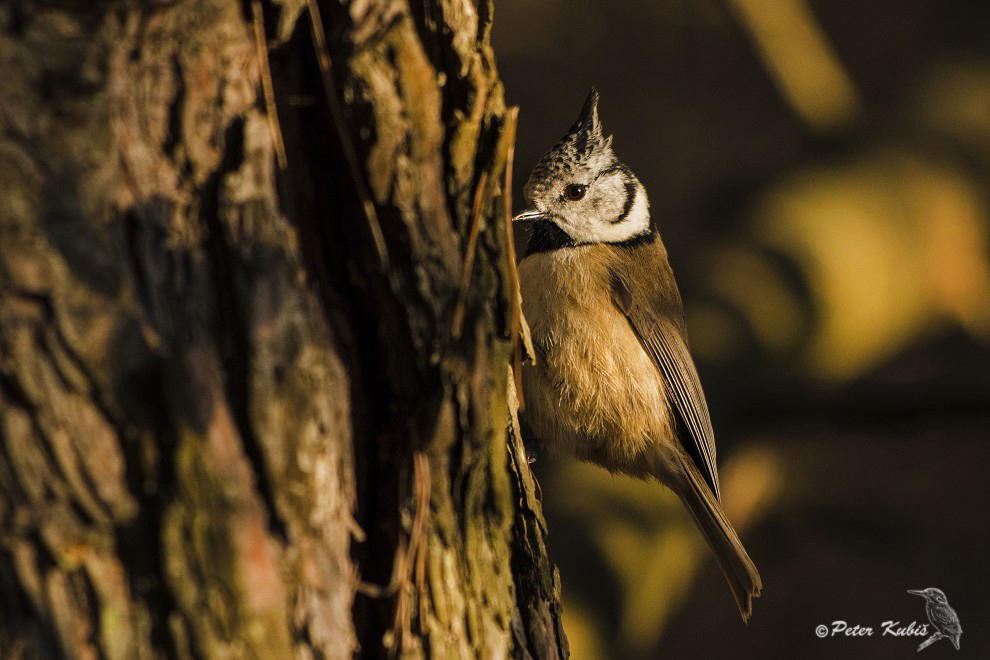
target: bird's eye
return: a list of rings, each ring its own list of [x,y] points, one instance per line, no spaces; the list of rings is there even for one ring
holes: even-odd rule
[[[587,190],[587,186],[583,184],[570,184],[565,187],[564,193],[566,198],[572,201],[576,201],[582,199],[585,195]]]

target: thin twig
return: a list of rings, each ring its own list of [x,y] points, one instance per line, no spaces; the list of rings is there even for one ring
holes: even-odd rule
[[[394,657],[404,648],[408,627],[408,619],[407,615],[409,596],[406,589],[408,581],[408,569],[411,550],[404,542],[400,542],[397,554],[393,576],[396,580],[399,588],[396,603],[396,607],[391,634],[391,640],[386,644],[389,648],[389,656]]]
[[[407,641],[412,639],[410,619],[410,594],[407,588],[412,570],[418,599],[420,624],[425,630],[427,612],[426,607],[425,560],[427,551],[426,542],[426,526],[431,494],[431,481],[428,457],[423,451],[416,451],[413,455],[413,492],[416,504],[415,512],[407,546],[403,544],[402,561],[397,564],[397,579],[399,589],[392,629],[393,646],[391,650],[392,654],[406,650]]]
[[[260,0],[253,0],[252,6],[255,42],[259,64],[261,70],[262,86],[269,126],[279,168],[284,171],[287,166],[287,159],[284,141],[278,117],[273,84],[270,68],[267,41],[264,29],[262,4]]]
[[[417,537],[415,541],[415,580],[418,596],[420,629],[425,630],[427,614],[425,568],[428,547],[425,529],[430,508],[431,490],[432,484],[428,456],[422,451],[414,453],[414,463],[415,489],[418,497],[416,517],[414,521],[413,532]]]
[[[355,147],[347,130],[343,110],[337,94],[328,47],[321,17],[316,0],[307,0],[307,7],[310,14],[311,30],[325,95],[351,175],[354,184],[361,201],[364,212],[375,247],[381,269],[388,271],[390,261],[383,234],[367,183],[364,178]]]
[[[518,406],[521,411],[525,406],[521,377],[521,299],[512,226],[512,179],[515,139],[519,110],[517,106],[509,109],[505,119],[505,138],[508,143],[504,173],[503,196],[503,221],[506,241],[507,267],[509,278],[510,318],[510,334],[512,346],[512,368],[516,391]]]
[[[483,204],[484,194],[488,179],[488,171],[484,170],[481,174],[474,194],[467,246],[463,266],[457,301],[454,309],[452,328],[452,335],[454,339],[459,338],[462,332],[469,284],[476,253],[477,240],[480,228],[481,214]]]
[[[392,597],[398,589],[400,584],[399,577],[404,570],[402,567],[405,561],[405,548],[404,543],[400,541],[393,560],[393,569],[388,585],[382,586],[368,582],[359,580],[356,585],[356,591],[370,598],[382,599]]]
[[[934,634],[920,644],[918,648],[918,652],[923,650],[937,641],[942,640],[943,635],[940,631],[936,631]]]

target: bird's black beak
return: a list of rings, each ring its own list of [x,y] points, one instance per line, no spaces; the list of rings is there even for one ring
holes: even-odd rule
[[[535,221],[548,218],[544,212],[531,208],[525,210],[513,217],[513,222]]]
[[[927,597],[925,593],[923,591],[915,590],[907,590],[907,593],[924,597]]]

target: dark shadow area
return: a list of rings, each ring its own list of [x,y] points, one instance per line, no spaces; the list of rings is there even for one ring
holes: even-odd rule
[[[570,126],[590,85],[601,90],[601,118],[618,154],[643,181],[684,297],[692,345],[713,414],[725,505],[762,573],[765,590],[749,626],[742,626],[716,564],[670,493],[567,460],[539,462],[551,553],[561,570],[568,633],[575,657],[765,657],[797,652],[802,657],[886,657],[913,653],[924,637],[883,635],[883,621],[928,624],[923,600],[905,591],[935,586],[946,592],[962,623],[961,653],[983,656],[988,645],[978,624],[990,615],[983,587],[990,583],[982,545],[990,536],[990,508],[985,475],[990,465],[990,81],[990,5],[980,3],[727,0],[536,3],[507,0],[497,5],[493,37],[509,103],[521,105],[515,183],[518,209],[527,172]],[[873,636],[816,638],[814,627],[838,620],[874,628]],[[957,654],[944,639],[926,650],[928,655]]]

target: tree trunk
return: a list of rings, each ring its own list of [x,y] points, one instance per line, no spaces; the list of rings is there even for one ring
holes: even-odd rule
[[[514,136],[514,114],[505,108],[489,41],[492,3],[457,0],[391,1],[217,0],[52,2],[25,0],[0,5],[0,657],[148,658],[153,657],[307,658],[393,655],[566,657],[555,570],[545,555],[545,525],[517,429],[511,362],[520,324],[503,182]]]

